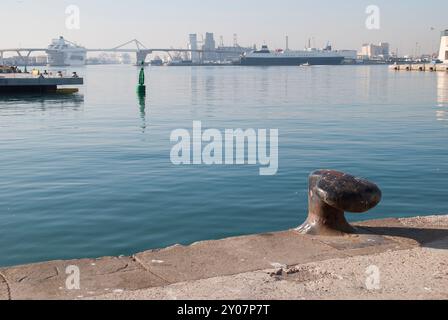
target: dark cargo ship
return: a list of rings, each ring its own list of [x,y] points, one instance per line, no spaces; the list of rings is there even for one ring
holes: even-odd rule
[[[240,64],[248,66],[289,66],[312,65],[340,65],[344,60],[344,56],[337,52],[330,50],[309,49],[300,51],[284,50],[279,50],[273,51],[269,50],[267,45],[263,45],[261,50],[257,50],[244,54],[241,58]]]

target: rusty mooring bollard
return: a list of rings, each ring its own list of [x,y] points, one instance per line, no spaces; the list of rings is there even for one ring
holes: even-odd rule
[[[333,236],[356,232],[355,229],[347,222],[344,212],[363,213],[373,208],[380,203],[382,196],[381,191],[377,185],[366,180],[333,170],[319,170],[311,174],[309,180],[309,213],[307,221],[296,230],[304,234]]]

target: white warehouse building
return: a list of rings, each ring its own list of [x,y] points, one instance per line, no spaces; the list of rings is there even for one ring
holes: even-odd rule
[[[441,38],[441,42],[439,56],[439,60],[443,61],[444,63],[448,63],[448,30],[446,30],[442,32]]]

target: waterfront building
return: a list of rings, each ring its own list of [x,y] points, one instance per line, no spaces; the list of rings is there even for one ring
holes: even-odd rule
[[[41,55],[43,56],[29,56],[26,60],[24,57],[18,56],[14,56],[6,58],[3,58],[3,62],[0,63],[5,65],[12,66],[25,66],[23,65],[32,66],[43,66],[47,65],[47,56]]]
[[[390,55],[390,47],[389,43],[382,42],[378,44],[380,45],[370,44],[364,44],[361,51],[361,55],[362,57],[371,59],[374,58],[380,58],[387,59]]]
[[[48,62],[48,57],[45,55],[39,55],[41,56],[36,56],[35,61],[36,65],[41,65],[43,66],[47,64]]]
[[[448,63],[448,29],[443,31],[441,37],[441,41],[439,55],[439,60],[443,61],[444,63]]]
[[[189,49],[192,50],[198,50],[198,45],[197,34],[190,34],[189,37]],[[192,63],[199,63],[200,61],[200,56],[199,52],[191,52],[191,59]]]
[[[206,51],[203,54],[204,61],[213,61],[217,60],[217,56],[215,52],[209,52],[211,51],[215,51],[216,49],[216,43],[214,39],[214,34],[212,33],[206,33],[206,34],[203,46],[203,50]]]

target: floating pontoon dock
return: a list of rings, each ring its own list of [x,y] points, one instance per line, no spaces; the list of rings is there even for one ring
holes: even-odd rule
[[[55,75],[44,75],[20,74],[14,73],[16,74],[0,74],[0,93],[56,93],[58,92],[58,86],[75,85],[73,86],[83,85],[83,78],[79,77],[70,77]],[[62,91],[68,93],[78,92],[76,88],[67,88]]]

